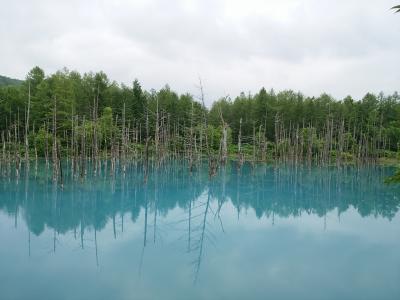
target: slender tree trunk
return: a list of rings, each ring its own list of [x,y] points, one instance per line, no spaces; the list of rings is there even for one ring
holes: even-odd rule
[[[54,96],[54,100],[53,119],[53,143],[52,152],[53,172],[53,181],[57,181],[58,175],[58,168],[59,168],[57,156],[57,100],[56,96]]]
[[[29,142],[28,138],[29,128],[30,108],[31,102],[31,94],[30,81],[28,84],[28,104],[26,116],[25,129],[25,161],[27,165],[28,169],[29,167]]]

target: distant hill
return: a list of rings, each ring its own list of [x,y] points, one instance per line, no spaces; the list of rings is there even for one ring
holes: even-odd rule
[[[0,75],[0,87],[3,86],[15,85],[19,85],[22,84],[23,81],[21,80],[15,79]]]

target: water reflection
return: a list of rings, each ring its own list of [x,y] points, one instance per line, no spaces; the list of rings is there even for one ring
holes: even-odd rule
[[[253,209],[258,218],[267,217],[273,220],[274,216],[285,217],[307,214],[325,215],[336,209],[339,215],[350,207],[354,207],[362,217],[371,215],[391,220],[399,209],[399,187],[383,185],[383,179],[392,173],[392,169],[387,167],[345,168],[315,168],[260,166],[253,171],[248,165],[240,173],[232,166],[221,170],[219,175],[209,181],[206,170],[199,170],[190,177],[184,166],[178,167],[176,165],[156,171],[150,176],[147,184],[143,184],[140,168],[133,169],[125,179],[102,177],[90,178],[83,182],[69,179],[62,190],[47,179],[28,177],[19,181],[1,179],[0,188],[0,209],[15,220],[16,227],[21,217],[33,234],[40,235],[46,227],[54,229],[59,234],[65,233],[71,230],[82,236],[88,226],[98,231],[102,230],[108,222],[113,222],[114,236],[117,237],[116,223],[118,218],[122,231],[125,221],[124,216],[129,212],[132,223],[136,221],[142,211],[145,216],[145,228],[151,213],[155,225],[151,237],[145,229],[144,246],[149,238],[155,243],[157,236],[157,215],[165,216],[176,207],[186,210],[188,214],[189,230],[191,225],[189,221],[196,217],[194,210],[202,207],[208,212],[210,202],[216,203],[216,210],[212,213],[222,222],[219,212],[226,203],[231,203],[236,209],[238,219],[244,210]],[[188,241],[190,249],[190,236]]]
[[[149,174],[147,184],[143,184],[143,173],[140,165],[131,165],[124,176],[110,177],[108,172],[103,171],[103,175],[82,180],[71,178],[66,174],[63,188],[53,184],[45,166],[39,166],[37,171],[17,180],[0,179],[0,222],[5,219],[17,229],[4,231],[2,238],[15,234],[21,239],[21,227],[28,227],[27,236],[23,230],[23,241],[27,237],[28,257],[34,249],[36,256],[31,263],[36,263],[38,252],[55,253],[64,258],[60,266],[86,264],[71,255],[70,249],[63,252],[71,239],[85,253],[89,252],[92,265],[96,268],[113,264],[117,266],[121,277],[134,273],[155,288],[160,288],[161,281],[146,278],[146,270],[155,270],[158,263],[164,264],[168,273],[163,280],[172,275],[177,286],[179,271],[170,276],[170,269],[183,269],[181,262],[158,259],[162,254],[172,260],[177,256],[186,255],[185,263],[191,274],[190,281],[195,283],[215,273],[209,261],[212,257],[217,268],[233,268],[226,266],[224,255],[234,255],[236,248],[239,255],[234,261],[241,265],[241,272],[248,264],[254,266],[247,274],[256,274],[243,283],[262,278],[269,272],[286,268],[292,272],[285,261],[302,266],[302,261],[295,261],[296,253],[293,247],[309,251],[315,249],[310,257],[303,255],[304,265],[310,264],[316,259],[321,259],[330,253],[342,253],[343,249],[365,249],[365,255],[356,254],[360,261],[368,262],[372,257],[362,238],[352,244],[344,235],[331,236],[331,248],[318,249],[324,244],[315,242],[312,235],[302,242],[294,232],[281,229],[267,232],[270,239],[263,239],[257,230],[246,232],[244,228],[251,223],[268,223],[272,226],[289,220],[297,220],[305,225],[308,216],[321,218],[320,230],[327,226],[326,218],[334,216],[339,219],[347,211],[357,214],[358,220],[367,217],[388,222],[394,219],[399,209],[399,187],[383,185],[383,179],[393,173],[393,168],[379,167],[310,168],[306,167],[261,165],[254,169],[246,164],[240,172],[233,163],[220,170],[219,175],[209,180],[207,167],[201,168],[189,175],[187,166],[177,163],[157,169],[152,169]],[[129,238],[139,250],[133,254],[130,246],[122,245],[125,231],[130,232],[137,230],[138,239]],[[258,263],[269,262],[268,268],[260,268],[247,257],[247,251],[253,251]],[[177,241],[177,247],[169,250],[154,249],[156,244],[167,248],[165,241]],[[109,244],[121,245],[112,249],[121,256],[122,265],[117,256],[108,254]],[[123,265],[130,264],[137,261],[137,267],[128,269],[122,276]],[[5,267],[9,257],[15,257],[9,254],[0,258]],[[237,240],[221,239],[230,234],[234,235]],[[228,273],[223,275],[233,281],[240,281],[240,277],[230,278]],[[220,244],[222,248],[220,255],[213,250]],[[314,272],[323,272],[323,267],[314,266]],[[376,253],[392,253],[383,247]],[[37,237],[44,237],[46,242],[36,242]],[[83,269],[84,276],[94,274]],[[51,277],[52,271],[47,268],[45,273]],[[268,252],[274,259],[269,259],[264,251]],[[386,236],[385,241],[392,241],[391,236]],[[8,266],[8,270],[15,270],[16,266]],[[338,259],[334,264],[340,264],[343,258]],[[272,280],[282,279],[271,275]],[[241,225],[234,228],[234,222]],[[300,271],[298,278],[304,278]],[[259,246],[251,248],[255,242]],[[257,291],[263,290],[259,284]],[[175,298],[166,294],[166,298]]]
[[[352,206],[361,217],[370,216],[391,220],[400,208],[399,187],[383,185],[383,180],[393,172],[392,168],[376,167],[311,168],[299,166],[280,166],[262,165],[252,170],[251,165],[245,165],[239,172],[233,163],[220,170],[219,175],[209,180],[207,168],[200,168],[189,176],[187,166],[176,163],[157,169],[153,169],[149,175],[147,184],[143,183],[142,169],[140,165],[132,165],[124,176],[111,177],[105,172],[100,176],[89,178],[83,181],[66,176],[65,183],[62,189],[50,180],[45,165],[33,174],[27,174],[18,181],[5,179],[1,179],[0,190],[0,210],[13,219],[16,228],[22,219],[29,229],[28,240],[29,256],[31,252],[31,233],[38,237],[47,229],[52,231],[52,252],[56,252],[59,246],[59,236],[72,232],[81,249],[94,246],[95,250],[96,265],[100,264],[98,252],[98,235],[107,225],[111,223],[114,240],[123,232],[127,222],[137,223],[142,218],[143,241],[139,267],[139,275],[145,263],[146,248],[150,242],[155,244],[171,231],[179,231],[186,244],[185,248],[192,258],[193,280],[197,280],[203,260],[205,243],[216,244],[215,230],[224,232],[224,217],[220,214],[224,206],[229,205],[234,208],[237,219],[250,210],[254,210],[257,219],[266,218],[274,225],[276,218],[300,217],[305,214],[323,217],[334,210],[338,217]],[[181,212],[170,221],[159,223],[158,216],[166,217],[177,209]]]

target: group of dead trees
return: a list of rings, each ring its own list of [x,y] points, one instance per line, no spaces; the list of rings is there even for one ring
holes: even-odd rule
[[[156,169],[173,160],[183,160],[187,162],[189,172],[193,173],[199,165],[207,161],[210,178],[217,174],[219,168],[225,166],[229,160],[236,160],[239,170],[246,160],[254,166],[259,162],[274,161],[325,165],[334,164],[341,165],[350,161],[361,163],[375,163],[385,155],[385,150],[390,148],[390,142],[382,133],[382,126],[371,124],[374,129],[379,128],[377,135],[342,119],[338,120],[327,117],[322,129],[318,130],[312,123],[304,124],[286,124],[278,112],[275,116],[274,140],[267,140],[267,126],[254,123],[252,136],[243,136],[242,131],[242,118],[240,118],[236,149],[230,145],[230,134],[229,125],[220,109],[220,141],[213,141],[213,136],[209,134],[208,114],[205,104],[203,88],[200,80],[200,99],[202,107],[202,116],[196,115],[193,103],[189,115],[189,122],[183,125],[177,120],[173,120],[167,111],[160,109],[158,98],[154,111],[147,105],[140,120],[127,120],[125,103],[121,115],[109,113],[108,119],[98,114],[99,100],[99,93],[94,95],[90,121],[73,110],[69,121],[71,130],[64,129],[60,124],[56,95],[53,97],[51,121],[46,121],[41,127],[44,139],[44,158],[47,168],[52,170],[52,179],[63,185],[65,170],[75,178],[85,178],[89,171],[92,176],[107,174],[114,177],[117,171],[124,175],[132,164],[142,164],[145,183],[151,169]],[[30,115],[31,97],[29,88],[28,99],[22,122],[19,114],[10,119],[8,129],[1,132],[2,152],[0,160],[0,170],[3,177],[19,176],[23,163],[28,170],[32,159],[37,163],[39,155],[35,139],[30,139],[30,131],[35,132],[35,124],[30,124]],[[215,148],[214,144],[219,144],[219,149]]]

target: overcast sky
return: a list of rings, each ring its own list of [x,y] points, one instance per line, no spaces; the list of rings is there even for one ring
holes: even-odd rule
[[[208,103],[220,97],[228,95],[234,97],[242,91],[255,93],[263,86],[268,89],[293,89],[314,97],[325,91],[338,99],[350,94],[357,98],[362,97],[367,91],[391,93],[400,89],[400,14],[395,14],[388,9],[395,4],[400,4],[400,0],[217,0],[70,0],[66,1],[50,0],[0,0],[0,74],[22,79],[33,66],[38,65],[48,74],[64,67],[82,72],[104,70],[110,78],[119,82],[129,83],[137,77],[146,89],[158,89],[167,83],[176,91],[197,94],[198,76],[202,77]]]

